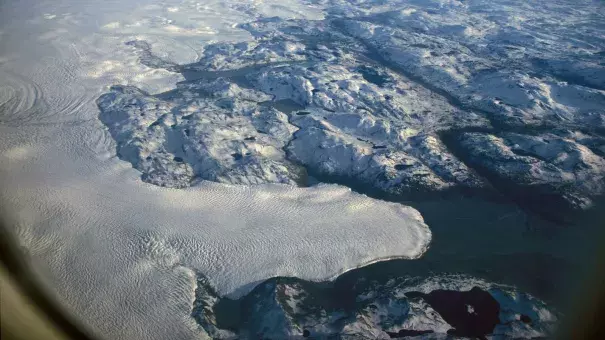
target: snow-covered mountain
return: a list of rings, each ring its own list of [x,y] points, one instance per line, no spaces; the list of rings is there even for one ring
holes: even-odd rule
[[[158,59],[143,40],[130,42],[145,65],[180,72],[186,80],[168,93],[150,95],[133,88],[116,87],[99,99],[100,117],[117,141],[118,154],[143,173],[143,181],[167,187],[186,187],[203,180],[235,184],[283,183],[306,186],[320,180],[352,184],[359,190],[406,198],[412,193],[463,189],[496,190],[518,201],[520,205],[556,220],[559,212],[591,207],[591,199],[604,193],[605,101],[603,65],[599,56],[605,46],[602,36],[586,33],[582,45],[576,35],[560,36],[565,27],[573,31],[602,32],[598,13],[588,13],[580,28],[575,15],[558,23],[557,30],[552,30],[552,15],[572,9],[561,4],[544,6],[519,23],[513,20],[525,6],[488,6],[480,2],[425,2],[400,3],[396,9],[355,16],[332,15],[323,20],[290,20],[274,17],[239,25],[254,37],[253,41],[238,43],[221,42],[207,46],[197,62],[180,66]],[[594,71],[570,77],[561,73],[560,59]],[[541,209],[544,200],[557,205],[557,209]],[[589,10],[581,6],[576,11]]]

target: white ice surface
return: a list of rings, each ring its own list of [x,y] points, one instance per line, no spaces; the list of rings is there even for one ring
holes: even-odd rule
[[[153,93],[172,88],[180,75],[139,65],[135,52],[123,43],[141,37],[150,42],[155,53],[180,63],[194,61],[207,41],[247,39],[247,35],[235,28],[236,23],[268,15],[291,17],[321,18],[321,11],[316,7],[272,1],[231,2],[153,1],[63,1],[8,1],[0,5],[0,208],[13,224],[15,233],[37,269],[63,304],[95,332],[108,339],[177,339],[198,338],[203,333],[190,317],[195,287],[195,270],[207,275],[221,294],[241,295],[257,282],[276,275],[287,275],[316,280],[326,279],[351,268],[389,257],[415,258],[423,253],[432,235],[417,211],[401,205],[374,200],[335,185],[306,189],[275,185],[244,187],[207,183],[186,190],[166,189],[141,182],[139,172],[115,156],[115,144],[97,119],[98,111],[94,100],[112,84],[133,84]]]

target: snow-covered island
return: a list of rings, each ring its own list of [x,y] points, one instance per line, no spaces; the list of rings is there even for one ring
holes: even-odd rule
[[[213,339],[261,338],[276,339],[332,338],[345,339],[389,339],[393,338],[448,339],[453,336],[463,338],[487,338],[497,339],[542,337],[552,334],[559,319],[558,315],[550,310],[545,303],[528,294],[518,291],[511,287],[491,283],[468,276],[450,275],[424,278],[395,278],[382,282],[360,280],[352,283],[339,279],[334,282],[317,284],[293,278],[276,278],[265,281],[239,301],[219,297],[203,276],[199,276],[192,316]]]

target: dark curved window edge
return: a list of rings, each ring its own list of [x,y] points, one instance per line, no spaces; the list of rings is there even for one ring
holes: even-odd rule
[[[66,312],[61,308],[57,302],[50,298],[50,294],[46,293],[25,261],[22,252],[18,247],[15,239],[4,222],[0,221],[0,261],[7,272],[11,280],[16,284],[16,288],[32,302],[35,307],[50,322],[52,327],[59,331],[68,339],[96,340],[90,334],[68,317]]]

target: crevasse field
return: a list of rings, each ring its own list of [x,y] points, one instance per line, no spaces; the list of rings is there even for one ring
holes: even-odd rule
[[[301,338],[334,336],[371,339],[410,336],[439,339],[448,337],[532,338],[551,335],[565,314],[561,302],[590,251],[605,188],[605,8],[600,1],[428,0],[157,1],[153,0],[103,1],[24,1],[0,3],[0,208],[37,273],[66,309],[93,333],[104,339]]]

